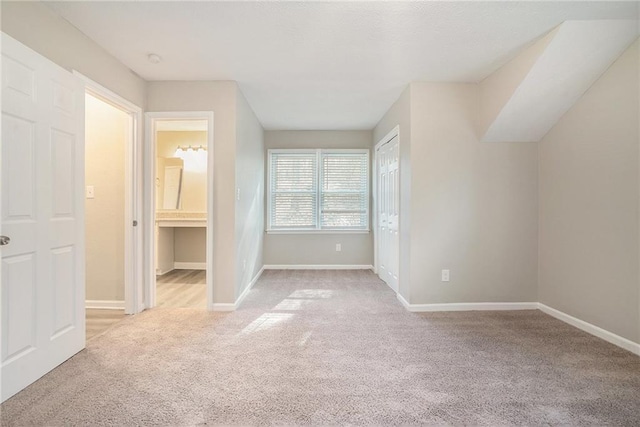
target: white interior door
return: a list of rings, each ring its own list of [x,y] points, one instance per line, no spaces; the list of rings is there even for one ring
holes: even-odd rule
[[[379,147],[376,152],[377,172],[377,200],[378,236],[377,240],[378,248],[378,276],[397,292],[398,291],[399,251],[399,154],[398,136],[396,136],[387,143]]]
[[[84,103],[84,88],[76,77],[3,33],[2,38],[2,138],[1,161],[1,234],[10,238],[10,242],[1,247],[1,378],[1,397],[3,402],[82,349],[85,344],[84,291]]]

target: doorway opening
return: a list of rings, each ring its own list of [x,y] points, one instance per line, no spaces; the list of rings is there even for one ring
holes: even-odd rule
[[[375,146],[374,167],[374,193],[375,207],[374,212],[375,216],[374,221],[375,270],[379,277],[395,291],[399,293],[399,232],[400,194],[399,127],[396,127]]]
[[[85,231],[86,265],[85,296],[86,340],[98,335],[128,314],[135,314],[143,310],[142,287],[142,228],[137,226],[141,191],[141,169],[139,164],[141,139],[139,131],[141,115],[141,109],[76,72],[85,85]]]
[[[148,226],[149,247],[147,295],[147,307],[194,308],[210,309],[212,301],[212,229],[211,225],[213,188],[213,113],[201,112],[182,112],[178,113],[147,113],[147,190]]]

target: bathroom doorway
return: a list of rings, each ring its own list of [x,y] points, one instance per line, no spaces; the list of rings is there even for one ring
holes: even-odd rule
[[[140,108],[79,73],[73,73],[83,81],[85,88],[85,111],[84,120],[85,142],[84,158],[85,194],[85,301],[86,335],[87,340],[104,332],[128,314],[135,314],[143,310],[143,296],[141,283],[143,275],[142,228],[137,225],[141,219],[142,205],[142,168],[140,155],[142,142],[141,126],[142,112]]]
[[[212,211],[213,149],[213,113],[147,113],[147,186],[150,196],[147,202],[150,220],[147,228],[149,244],[148,259],[147,307],[184,308],[209,308],[212,298],[212,232],[210,219]]]

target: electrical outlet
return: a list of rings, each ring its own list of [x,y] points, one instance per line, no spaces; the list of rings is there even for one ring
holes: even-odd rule
[[[86,186],[86,198],[88,199],[92,199],[95,197],[94,186]]]
[[[341,252],[341,243],[337,243],[336,246],[336,250],[337,252]]]
[[[236,197],[237,201],[240,201],[240,188],[237,188],[236,193]]]
[[[442,270],[441,274],[441,278],[442,282],[449,282],[450,280],[450,270],[446,269],[447,270]]]

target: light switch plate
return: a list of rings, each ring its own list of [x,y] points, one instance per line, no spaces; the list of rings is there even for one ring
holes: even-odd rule
[[[450,270],[442,270],[441,275],[441,280],[444,282],[449,282],[450,280]]]
[[[88,199],[92,199],[95,197],[94,186],[86,186],[86,198]]]

